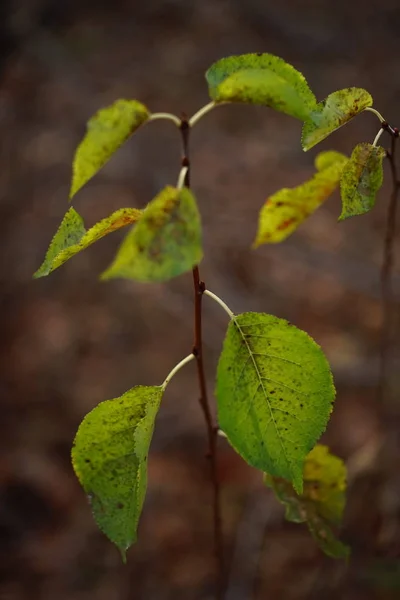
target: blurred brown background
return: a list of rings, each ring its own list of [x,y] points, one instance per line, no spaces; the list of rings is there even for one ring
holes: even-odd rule
[[[1,324],[0,597],[9,600],[140,600],[213,599],[213,579],[210,489],[205,454],[206,441],[193,364],[185,368],[169,387],[160,412],[151,451],[148,494],[136,546],[129,552],[127,567],[122,565],[117,551],[95,527],[88,504],[70,466],[70,445],[82,417],[101,400],[117,396],[136,384],[159,384],[173,365],[190,351],[192,342],[192,282],[189,274],[164,285],[142,285],[124,281],[100,283],[96,277],[109,263],[124,232],[107,237],[44,280],[31,280],[66,209],[72,156],[90,114],[119,97],[138,98],[153,111],[193,112],[208,101],[203,72],[220,56],[263,50],[281,55],[304,73],[319,98],[351,84],[369,89],[377,107],[393,125],[400,126],[400,6],[398,0],[371,0],[366,3],[299,0],[164,1],[104,0],[0,0],[1,241]],[[284,244],[251,251],[258,211],[267,195],[284,186],[294,186],[312,174],[315,150],[303,154],[300,145],[300,122],[266,109],[226,105],[207,115],[192,135],[193,186],[202,211],[206,257],[200,269],[208,287],[224,298],[234,311],[258,310],[277,314],[305,329],[321,344],[332,364],[338,391],[336,408],[323,441],[349,462],[350,479],[343,537],[353,548],[349,567],[322,556],[304,527],[283,522],[283,509],[263,486],[259,474],[245,465],[221,439],[219,462],[229,580],[226,600],[273,599],[388,599],[400,597],[399,347],[392,349],[390,388],[383,405],[376,402],[380,325],[379,276],[389,185],[381,191],[377,208],[367,216],[339,224],[340,202],[337,194]],[[157,122],[141,129],[79,195],[74,203],[89,225],[121,206],[144,206],[166,183],[175,183],[180,159],[179,137],[171,122]],[[208,388],[213,391],[215,369],[227,321],[222,310],[205,298],[205,330]],[[374,115],[364,114],[319,146],[349,153],[357,141],[372,141],[379,127]],[[397,266],[393,283],[399,299],[400,274]]]

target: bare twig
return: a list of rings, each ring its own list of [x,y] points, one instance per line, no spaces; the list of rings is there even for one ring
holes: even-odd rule
[[[200,396],[199,400],[206,424],[208,441],[208,450],[207,457],[209,461],[213,491],[213,514],[214,536],[214,550],[217,572],[216,592],[215,596],[216,600],[222,600],[224,592],[224,561],[222,527],[222,521],[221,517],[219,483],[217,468],[217,436],[218,428],[213,420],[208,399],[203,358],[202,321],[202,300],[206,285],[201,280],[198,266],[194,266],[193,271],[194,297],[194,342],[193,353],[196,358]],[[184,178],[184,185],[190,188],[190,172],[189,143],[190,123],[184,115],[181,122],[182,146],[183,150],[182,167],[187,169]]]

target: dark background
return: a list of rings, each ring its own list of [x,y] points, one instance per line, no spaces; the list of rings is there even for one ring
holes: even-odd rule
[[[174,364],[191,351],[192,339],[192,282],[189,274],[163,285],[141,285],[128,281],[99,282],[96,277],[109,263],[124,232],[115,233],[79,255],[47,279],[31,280],[67,207],[72,155],[91,113],[120,97],[137,98],[154,111],[193,112],[208,101],[203,71],[220,56],[261,50],[282,56],[305,74],[318,98],[351,84],[369,89],[377,107],[393,125],[400,125],[400,8],[398,0],[351,2],[347,0],[213,1],[0,0],[0,51],[1,343],[0,596],[5,599],[110,600],[213,599],[211,511],[204,426],[199,406],[194,364],[188,366],[173,380],[163,401],[151,450],[148,493],[136,546],[129,551],[127,567],[122,565],[117,551],[95,527],[88,504],[70,466],[70,445],[82,417],[101,400],[119,395],[136,384],[160,384]],[[394,347],[389,390],[383,404],[376,401],[381,315],[379,273],[389,192],[389,172],[376,209],[366,216],[337,224],[341,204],[337,193],[284,244],[251,250],[258,211],[267,195],[284,186],[294,186],[312,174],[315,151],[301,152],[299,122],[264,108],[226,105],[209,114],[192,133],[193,186],[202,211],[206,257],[200,269],[208,287],[224,298],[234,311],[259,310],[285,317],[310,333],[323,348],[331,362],[338,390],[335,410],[323,440],[350,465],[349,492],[342,536],[353,548],[349,566],[322,556],[304,527],[283,522],[283,509],[263,486],[258,472],[246,466],[221,439],[219,464],[229,578],[226,600],[273,599],[388,599],[400,597],[399,350]],[[121,206],[144,206],[165,184],[176,182],[180,157],[179,138],[171,122],[157,122],[141,129],[79,195],[74,204],[90,225]],[[227,321],[221,309],[205,298],[205,344],[208,388],[213,391],[215,369]],[[317,150],[332,148],[349,153],[358,141],[372,141],[379,127],[375,116],[366,113],[322,143]],[[398,301],[400,280],[398,268],[393,279]]]

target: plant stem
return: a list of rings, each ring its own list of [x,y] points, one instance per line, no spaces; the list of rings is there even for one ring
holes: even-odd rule
[[[378,119],[379,119],[381,123],[385,123],[386,121],[382,115],[375,109],[370,107],[367,107],[363,110],[371,112],[376,115]]]
[[[181,127],[181,120],[175,115],[171,113],[163,112],[158,112],[160,113],[155,113],[151,114],[148,120],[151,121],[160,119],[169,120],[173,121],[177,127]]]
[[[193,127],[203,116],[212,110],[217,106],[215,102],[212,101],[197,111],[188,121],[189,127]]]
[[[372,144],[372,146],[376,147],[379,140],[382,135],[385,131],[384,127],[383,129],[382,127],[378,132]]]
[[[186,357],[175,366],[167,376],[163,383],[161,387],[165,390],[167,386],[176,373],[184,366],[196,357],[193,353]]]
[[[234,314],[222,299],[212,292],[208,290],[204,290],[204,294],[210,297],[222,307],[225,312],[229,315],[230,319],[234,319]]]
[[[391,171],[392,179],[392,190],[390,198],[387,216],[383,263],[381,270],[381,290],[383,309],[383,321],[381,339],[380,364],[380,368],[378,388],[378,400],[381,401],[384,399],[387,371],[387,365],[392,338],[391,333],[393,314],[392,270],[393,268],[393,244],[395,240],[397,208],[400,183],[396,162],[396,148],[399,135],[396,128],[391,138],[391,149],[387,153]]]
[[[196,359],[200,396],[199,401],[207,428],[208,446],[207,458],[209,459],[211,477],[213,492],[213,520],[214,542],[214,552],[217,576],[215,595],[215,600],[222,600],[224,592],[224,560],[222,526],[220,499],[220,489],[217,466],[217,436],[218,428],[213,420],[208,399],[203,358],[202,323],[202,299],[205,288],[205,283],[201,281],[199,269],[197,265],[193,269],[194,301],[194,342],[193,353]],[[187,168],[184,179],[184,185],[189,188],[190,184],[189,136],[191,124],[183,114],[180,128],[182,137],[182,147],[183,151],[182,166]]]

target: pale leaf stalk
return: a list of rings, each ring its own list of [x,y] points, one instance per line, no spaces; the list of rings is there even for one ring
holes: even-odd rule
[[[188,171],[188,166],[184,167],[180,171],[177,183],[177,187],[178,189],[182,189],[184,187],[185,183],[185,179]]]
[[[163,383],[161,387],[163,387],[162,388],[164,392],[166,388],[169,383],[176,373],[184,366],[195,358],[195,356],[193,353],[187,356],[175,366],[167,376]]]
[[[380,138],[385,130],[386,129],[381,128],[377,134],[373,142],[372,146],[375,147],[376,147]]]
[[[148,121],[159,120],[159,119],[170,120],[178,127],[182,126],[181,125],[181,119],[175,115],[171,113],[163,112],[158,112],[160,113],[155,113],[151,114],[148,120]]]
[[[191,117],[188,122],[190,127],[194,126],[201,118],[216,107],[218,105],[213,101],[204,106]]]
[[[206,289],[205,291],[204,289],[204,295],[207,295],[220,305],[227,314],[229,315],[230,319],[234,319],[235,317],[234,313],[233,313],[223,300],[216,295],[212,292]]]
[[[379,119],[381,123],[385,123],[386,121],[386,119],[375,109],[371,107],[367,107],[363,110],[371,112],[376,115],[378,119]]]

